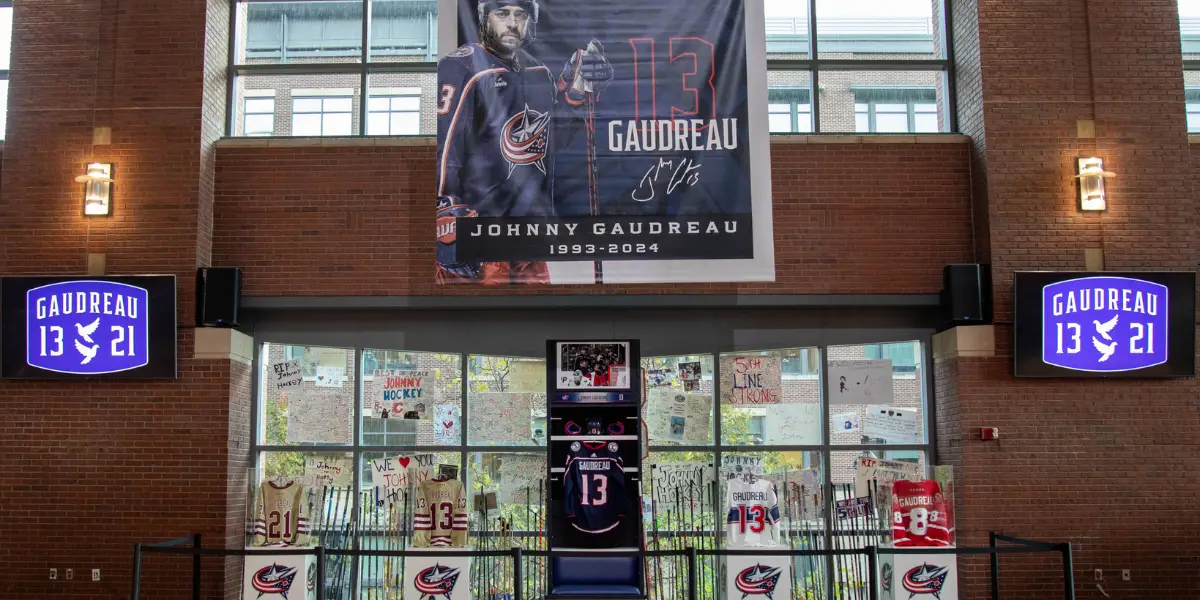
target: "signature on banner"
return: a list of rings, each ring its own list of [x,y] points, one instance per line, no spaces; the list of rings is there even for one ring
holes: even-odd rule
[[[665,194],[669,195],[680,185],[695,186],[699,181],[699,169],[701,165],[691,159],[680,159],[677,166],[675,161],[660,158],[657,163],[651,166],[631,194],[632,199],[638,202],[648,202],[656,196],[656,188],[661,189],[662,174],[667,173]]]

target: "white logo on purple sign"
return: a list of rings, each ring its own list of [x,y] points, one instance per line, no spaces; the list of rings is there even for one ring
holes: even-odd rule
[[[50,284],[29,290],[26,295],[27,323],[27,362],[30,366],[66,374],[93,375],[126,371],[147,365],[149,360],[148,290],[130,285],[107,281],[84,280]]]
[[[1069,280],[1048,285],[1043,288],[1043,305],[1042,358],[1046,364],[1073,370],[1095,372],[1120,372],[1141,369],[1165,363],[1168,359],[1168,289],[1165,285],[1132,278],[1095,276]]]

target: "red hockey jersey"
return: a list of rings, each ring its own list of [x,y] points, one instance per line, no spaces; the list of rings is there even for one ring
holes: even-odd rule
[[[915,482],[898,480],[893,483],[892,506],[892,534],[894,547],[943,547],[951,545],[954,531],[939,484],[930,480]]]

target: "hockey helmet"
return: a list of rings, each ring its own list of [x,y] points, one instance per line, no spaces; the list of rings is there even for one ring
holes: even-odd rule
[[[478,0],[477,11],[480,40],[485,39],[487,28],[487,17],[490,12],[504,6],[517,6],[526,10],[530,15],[530,22],[527,28],[524,41],[527,44],[536,38],[536,26],[539,20],[539,5],[538,0]]]

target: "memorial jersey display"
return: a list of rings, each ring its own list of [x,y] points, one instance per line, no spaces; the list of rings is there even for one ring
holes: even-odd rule
[[[456,480],[429,480],[421,482],[418,486],[415,505],[413,547],[462,547],[466,545],[468,525],[466,496],[461,481]]]
[[[282,485],[270,481],[261,483],[255,509],[253,546],[307,546],[310,520],[310,511],[306,501],[305,486],[293,481]]]
[[[728,546],[732,547],[745,546],[775,546],[779,544],[779,535],[778,526],[780,519],[777,494],[774,485],[771,481],[757,478],[751,482],[736,478],[729,481],[727,492],[727,507]]]
[[[628,504],[623,462],[618,452],[618,444],[611,442],[573,442],[570,448],[564,474],[565,515],[574,527],[582,531],[595,534],[607,532],[615,528],[627,514]]]
[[[939,484],[935,481],[924,481],[916,482],[900,480],[893,483],[892,508],[892,531],[894,547],[940,547],[949,546],[953,537],[953,528]]]

